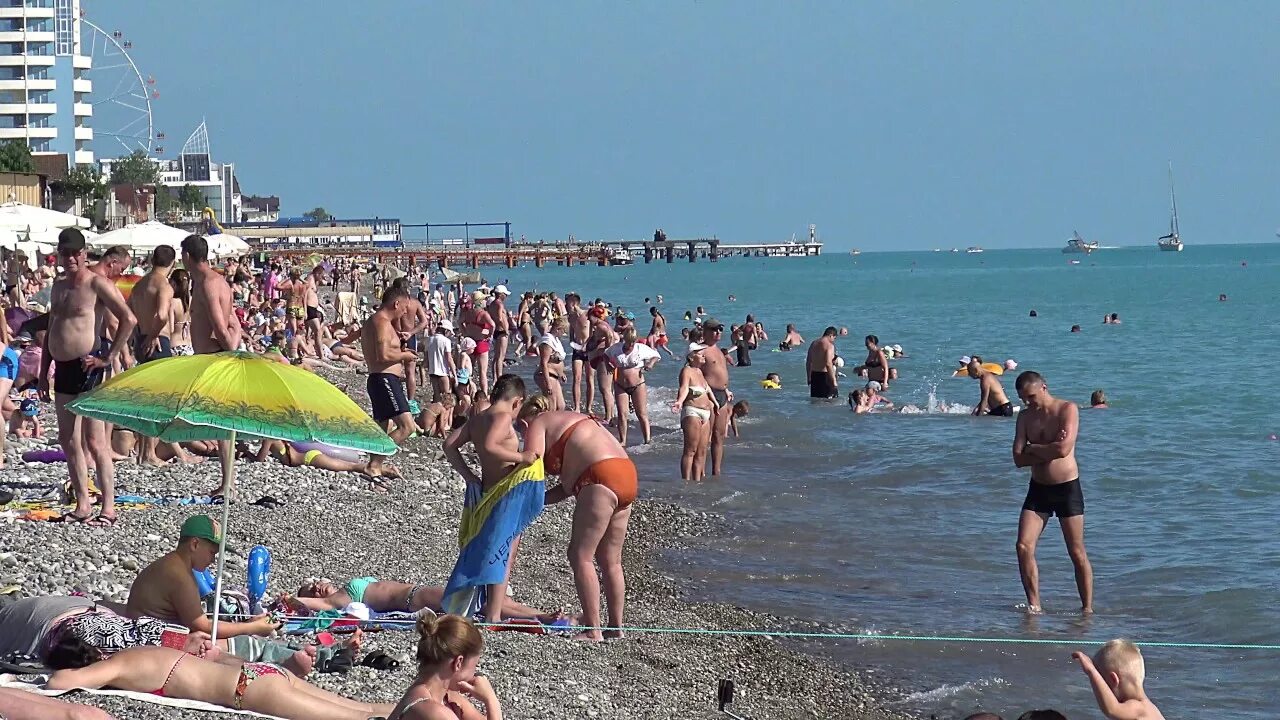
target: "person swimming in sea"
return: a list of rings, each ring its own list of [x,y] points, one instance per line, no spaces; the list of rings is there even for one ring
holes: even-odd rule
[[[1090,403],[1090,409],[1108,409],[1109,407],[1108,402],[1104,390],[1098,389],[1091,394]]]

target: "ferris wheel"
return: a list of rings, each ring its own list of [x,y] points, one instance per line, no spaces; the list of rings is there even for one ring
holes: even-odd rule
[[[119,30],[109,33],[81,17],[82,30],[81,47],[83,53],[91,58],[92,66],[84,75],[92,82],[92,91],[89,95],[96,152],[103,156],[122,150],[125,155],[139,150],[149,156],[163,152],[163,148],[157,145],[165,136],[155,130],[152,115],[152,100],[160,98],[153,76],[143,76],[129,54],[132,44]]]

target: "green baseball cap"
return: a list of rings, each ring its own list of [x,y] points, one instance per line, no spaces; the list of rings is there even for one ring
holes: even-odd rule
[[[185,519],[180,532],[180,539],[195,538],[206,540],[215,544],[221,544],[222,540],[220,529],[216,521],[206,515],[195,515]]]

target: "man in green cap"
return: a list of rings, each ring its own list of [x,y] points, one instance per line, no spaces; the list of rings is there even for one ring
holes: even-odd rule
[[[222,538],[220,525],[208,515],[193,515],[183,523],[177,548],[150,564],[141,571],[131,586],[127,606],[128,614],[133,617],[148,616],[188,627],[192,631],[212,633],[212,619],[205,614],[199,590],[192,572],[206,570],[216,559]],[[218,638],[232,638],[244,635],[269,636],[279,627],[265,614],[246,622],[219,621]]]

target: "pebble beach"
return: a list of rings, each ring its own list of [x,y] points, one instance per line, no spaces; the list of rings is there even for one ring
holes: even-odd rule
[[[594,645],[516,632],[487,632],[481,671],[491,678],[509,718],[722,718],[716,710],[716,686],[722,677],[737,683],[733,712],[755,718],[829,717],[886,720],[910,716],[893,706],[901,684],[868,668],[845,667],[802,652],[773,637],[632,632],[627,638]],[[276,464],[237,461],[237,500],[230,508],[228,585],[243,586],[247,553],[255,544],[267,545],[274,555],[268,593],[294,592],[309,575],[343,579],[360,576],[444,585],[457,555],[457,531],[464,485],[445,463],[438,440],[413,438],[394,461],[405,476],[386,493],[373,492],[360,476]],[[106,529],[17,520],[11,512],[0,516],[5,540],[0,550],[0,585],[21,585],[28,595],[78,593],[123,603],[138,569],[173,548],[181,521],[195,512],[221,513],[220,506],[151,506],[122,510],[119,526]],[[662,557],[723,530],[723,517],[642,498],[633,515],[624,561],[628,577],[628,625],[649,628],[812,630],[817,628],[723,604],[689,603],[677,581],[658,567]],[[516,597],[535,607],[576,612],[573,579],[564,556],[571,526],[571,502],[549,507],[524,536],[511,582]],[[354,699],[394,702],[409,685],[417,669],[412,659],[417,634],[411,631],[365,632],[362,652],[381,650],[401,660],[400,668],[386,672],[358,666],[344,674],[310,674],[308,681]],[[171,496],[203,494],[216,485],[220,470],[215,459],[198,465],[143,468],[126,461],[117,464],[117,493]],[[65,464],[23,463],[20,454],[57,437],[50,413],[45,440],[11,440],[6,451],[5,483],[14,488],[54,486],[66,480]],[[216,714],[168,709],[129,700],[78,693],[65,698],[101,707],[122,720],[164,717],[212,719]],[[362,376],[339,373],[328,378],[365,406]],[[248,504],[266,495],[284,502],[274,510]]]

